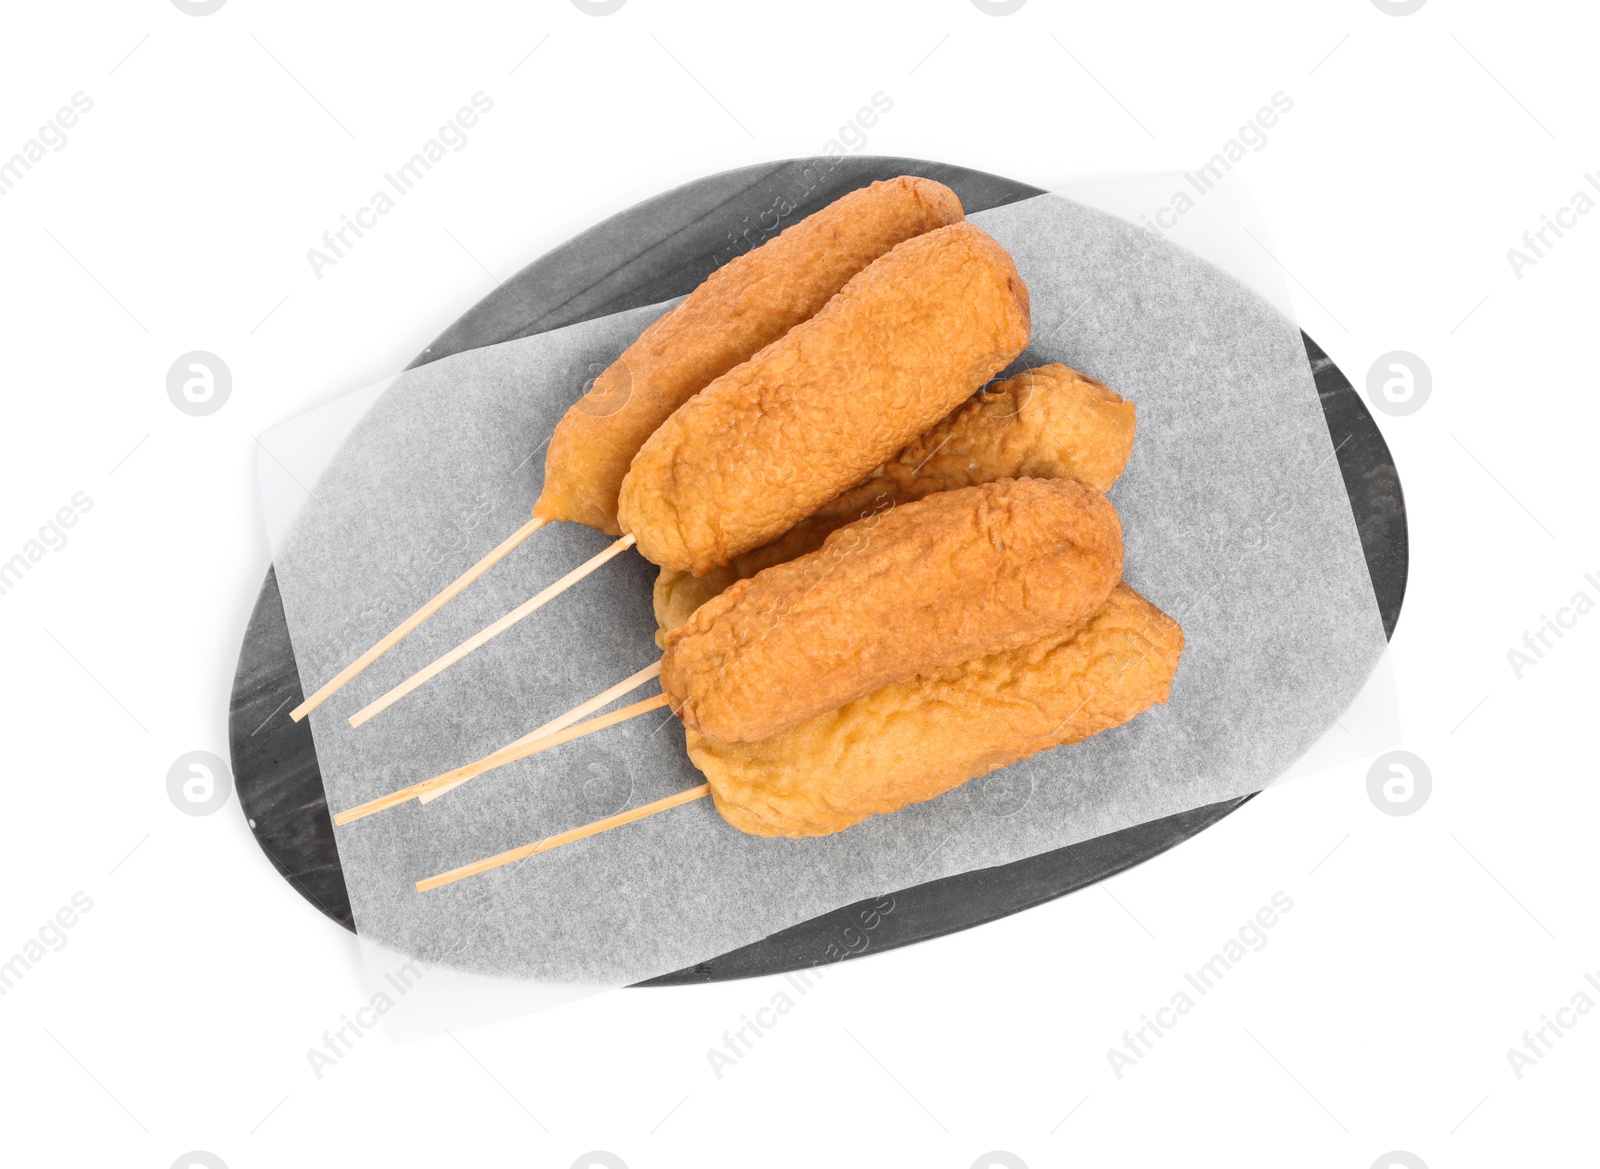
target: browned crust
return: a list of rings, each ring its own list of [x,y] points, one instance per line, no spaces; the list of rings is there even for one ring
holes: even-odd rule
[[[1094,612],[1121,576],[1122,548],[1119,517],[1104,496],[1077,480],[1013,479],[936,494],[839,529],[817,551],[738,582],[665,636],[661,683],[686,726],[728,741],[763,739],[887,683],[1028,643]]]
[[[618,516],[622,529],[636,537],[640,551],[656,564],[701,574],[787,531],[945,416],[1019,353],[1028,341],[1028,293],[1009,256],[993,238],[967,222],[926,233],[899,245],[852,279],[821,311],[743,364],[723,375],[682,406],[641,447],[621,488]]]
[[[652,591],[660,645],[665,631],[685,622],[700,606],[738,580],[820,548],[827,536],[847,523],[934,493],[1012,477],[1079,478],[1103,493],[1111,487],[1130,458],[1136,425],[1136,408],[1101,383],[1058,363],[1026,371],[979,393],[872,473],[862,484],[848,490],[772,542],[745,553],[702,576],[663,567]]]
[[[544,487],[533,514],[548,520],[573,520],[620,536],[616,515],[618,494],[632,458],[652,432],[696,392],[818,312],[852,277],[905,239],[962,220],[961,202],[950,189],[932,180],[903,176],[854,191],[716,270],[678,306],[655,322],[595,382],[592,389],[568,410],[553,434],[546,458]]]
[[[755,742],[722,742],[691,730],[687,736],[689,757],[709,780],[718,811],[735,827],[755,835],[802,837],[834,833],[864,819],[934,797],[972,779],[1055,746],[1077,742],[1123,723],[1168,698],[1185,640],[1180,626],[1124,583],[1090,619],[1028,645],[887,686],[772,737]]]

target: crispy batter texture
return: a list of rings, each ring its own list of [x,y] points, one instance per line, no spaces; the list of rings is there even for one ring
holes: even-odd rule
[[[618,516],[622,530],[635,536],[641,553],[659,565],[702,574],[792,528],[946,415],[1022,351],[1029,334],[1028,293],[1006,250],[976,226],[961,222],[907,240],[858,274],[820,312],[692,397],[643,444],[622,486]]]
[[[770,738],[746,743],[720,742],[692,729],[687,736],[689,757],[710,781],[717,809],[734,827],[755,835],[801,837],[832,834],[867,818],[935,797],[970,780],[1049,748],[1079,741],[1126,722],[1152,706],[1167,701],[1185,640],[1178,624],[1124,583],[1091,618],[1029,645],[886,686]]]
[[[736,583],[666,635],[661,685],[687,727],[729,741],[751,741],[768,737],[889,683],[1027,643],[1088,616],[1101,605],[1122,574],[1122,542],[1118,515],[1104,496],[1077,480],[1011,479],[932,495],[839,529],[817,551]]]
[[[548,520],[573,520],[620,536],[616,517],[618,493],[631,461],[645,440],[684,402],[714,380],[819,311],[852,277],[902,241],[962,219],[962,206],[953,191],[932,180],[903,176],[854,191],[716,270],[678,306],[650,326],[566,413],[554,432],[546,459],[544,487],[533,514]]]
[[[977,395],[873,472],[864,482],[837,497],[777,539],[703,575],[661,568],[653,592],[658,644],[664,645],[664,632],[685,622],[700,606],[738,580],[820,548],[827,536],[847,523],[934,493],[1011,477],[1078,478],[1102,492],[1109,491],[1131,455],[1136,421],[1136,408],[1101,383],[1058,363],[1023,372]]]

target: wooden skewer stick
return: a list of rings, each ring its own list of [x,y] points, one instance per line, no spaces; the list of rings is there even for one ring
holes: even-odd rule
[[[635,536],[628,535],[620,538],[606,549],[582,564],[486,628],[437,659],[359,711],[349,719],[350,727],[356,728],[499,634],[518,622],[634,544]]]
[[[519,748],[565,729],[660,674],[661,662],[658,658],[656,662],[510,744],[505,750]],[[419,802],[425,804],[452,790],[480,774],[499,766],[492,756],[421,782],[417,796]]]
[[[474,775],[542,752],[608,728],[667,706],[670,700],[666,694],[659,695],[621,708],[608,714],[593,718],[536,740],[511,745],[496,752],[473,764],[437,778],[447,784],[460,778],[460,772],[469,771]]]
[[[548,522],[536,517],[520,528],[358,658],[290,712],[293,720],[298,722],[345,685],[484,573]]]
[[[521,758],[525,758],[665,706],[668,700],[664,694],[574,726],[570,725],[574,719],[616,697],[660,672],[657,663],[580,707],[482,760],[422,781],[336,814],[333,818],[335,824],[341,826],[399,805],[413,798],[430,798],[466,781],[475,775]]]
[[[674,795],[562,833],[519,847],[417,882],[417,891],[424,892],[514,862],[561,845],[671,809],[704,797],[710,793],[710,784],[704,784]]]
[[[422,781],[333,815],[333,824],[341,826],[402,804],[419,795],[428,781]]]

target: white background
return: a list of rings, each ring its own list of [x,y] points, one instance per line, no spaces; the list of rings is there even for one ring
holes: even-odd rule
[[[82,90],[95,105],[0,201],[0,309],[7,359],[0,451],[0,560],[17,552],[79,491],[94,505],[0,602],[7,808],[0,820],[0,962],[81,891],[94,905],[0,1000],[0,1163],[166,1167],[197,1148],[233,1168],[286,1165],[569,1164],[596,1148],[629,1166],[971,1164],[1169,1164],[1366,1166],[1399,1149],[1434,1167],[1576,1162],[1592,1155],[1600,1011],[1586,1015],[1518,1078],[1505,1053],[1600,975],[1593,853],[1597,768],[1592,736],[1600,615],[1588,614],[1518,679],[1506,653],[1581,589],[1600,601],[1595,495],[1596,377],[1590,356],[1600,215],[1587,216],[1519,279],[1505,255],[1600,170],[1593,82],[1594,6],[1437,0],[1398,18],[1365,1],[1090,6],[1035,0],[1000,18],[964,0],[758,5],[631,0],[615,16],[586,16],[568,0],[463,5],[234,0],[199,18],[164,0],[9,6],[0,90],[0,160]],[[1407,747],[1432,769],[1432,798],[1412,816],[1384,815],[1367,796],[1367,760],[1274,790],[1184,846],[1096,888],[978,930],[837,967],[719,1080],[705,1053],[786,985],[781,979],[601,996],[517,1021],[401,1045],[376,1029],[318,1079],[305,1054],[367,998],[355,944],[278,879],[237,812],[183,816],[165,793],[168,765],[191,749],[226,755],[226,703],[240,635],[268,559],[254,490],[255,433],[397,368],[497,281],[591,223],[672,185],[731,166],[819,151],[877,90],[894,100],[863,149],[946,160],[1039,183],[1197,166],[1281,89],[1296,104],[1238,169],[1261,206],[1303,323],[1360,386],[1378,355],[1404,348],[1432,368],[1433,396],[1415,415],[1379,418],[1406,486],[1413,568],[1394,651]],[[315,277],[305,253],[479,89],[495,101],[470,138],[337,264]],[[1267,939],[1119,1079],[1106,1056],[1278,890],[1294,900]],[[218,414],[190,418],[167,400],[167,367],[195,348],[223,356],[235,387]]]

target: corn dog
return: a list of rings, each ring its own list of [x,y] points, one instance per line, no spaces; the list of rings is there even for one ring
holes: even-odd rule
[[[703,573],[793,527],[947,414],[1017,355],[1026,344],[1029,326],[1028,293],[1009,256],[991,237],[967,222],[908,239],[858,274],[815,316],[716,380],[677,410],[639,449],[620,491],[617,521],[646,557],[661,566]]]
[[[683,623],[700,606],[738,580],[820,548],[827,535],[850,522],[934,493],[1006,478],[1079,478],[1102,493],[1110,489],[1131,455],[1136,419],[1135,406],[1100,383],[1057,363],[1024,372],[975,396],[872,473],[863,483],[845,492],[777,539],[703,575],[661,568],[652,596],[662,645],[665,631]]]
[[[820,550],[736,583],[666,635],[660,684],[687,727],[731,742],[762,739],[894,681],[1022,645],[1088,616],[1101,605],[1122,573],[1122,545],[1119,518],[1106,498],[1077,480],[1010,479],[930,496],[833,532]]]
[[[1125,584],[1119,584],[1095,615],[1034,643],[889,685],[769,738],[754,742],[723,742],[691,729],[686,736],[690,758],[709,780],[717,810],[736,828],[755,835],[801,837],[834,833],[867,818],[935,797],[972,779],[1052,747],[1075,742],[1125,722],[1168,697],[1185,639],[1178,624]]]
[[[946,187],[932,180],[903,176],[850,193],[717,270],[680,304],[649,327],[567,412],[553,433],[546,460],[544,485],[533,515],[546,520],[572,520],[621,536],[616,517],[618,491],[632,459],[648,436],[693,394],[815,314],[852,277],[902,241],[963,219],[959,199]]]

